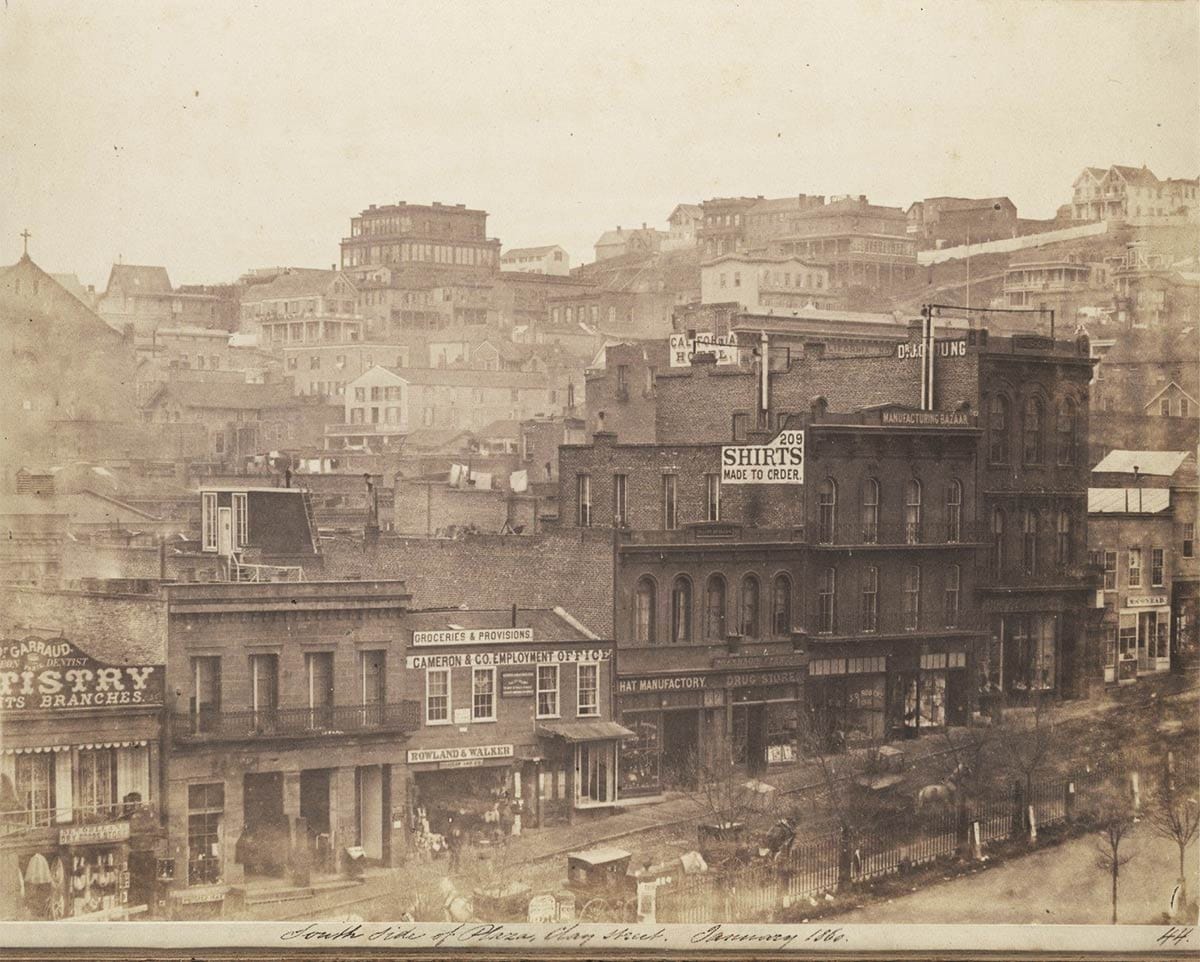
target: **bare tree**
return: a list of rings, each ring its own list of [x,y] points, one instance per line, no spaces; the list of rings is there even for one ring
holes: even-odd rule
[[[1024,727],[1006,732],[1000,740],[1002,766],[1015,777],[1020,779],[1024,803],[1021,809],[1024,813],[1031,802],[1034,780],[1039,773],[1048,767],[1052,759],[1055,740],[1056,718],[1053,710],[1046,698],[1038,697],[1035,703],[1033,715]],[[1022,821],[1027,817],[1023,814]]]
[[[759,796],[745,774],[727,753],[718,753],[702,759],[698,754],[692,754],[683,768],[687,772],[688,796],[701,811],[700,835],[701,849],[709,861],[724,862],[735,858],[748,822],[761,804]]]
[[[1093,822],[1098,840],[1096,847],[1096,866],[1110,875],[1111,880],[1112,924],[1118,924],[1118,882],[1121,868],[1132,860],[1133,855],[1121,849],[1134,830],[1135,816],[1131,799],[1120,785],[1108,782],[1099,787],[1090,800],[1088,814]]]
[[[1146,812],[1147,821],[1156,835],[1174,842],[1178,846],[1179,862],[1179,906],[1187,906],[1187,896],[1186,850],[1200,832],[1200,800],[1196,797],[1200,786],[1200,772],[1193,761],[1174,772],[1168,770],[1158,788],[1153,794]]]

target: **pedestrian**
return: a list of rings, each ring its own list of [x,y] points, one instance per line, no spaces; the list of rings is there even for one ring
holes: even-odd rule
[[[512,833],[513,819],[513,811],[511,801],[506,792],[499,811],[500,838],[502,843],[506,842],[508,838]]]
[[[455,821],[454,816],[449,816],[448,821],[448,827],[447,840],[449,852],[451,870],[456,871],[460,870],[461,850],[463,842],[462,831],[459,823]]]

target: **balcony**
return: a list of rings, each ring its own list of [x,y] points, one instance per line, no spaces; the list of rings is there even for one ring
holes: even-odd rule
[[[828,641],[863,640],[874,638],[889,638],[912,637],[916,639],[980,632],[988,628],[986,617],[978,612],[938,608],[920,611],[914,614],[899,607],[882,607],[872,615],[869,611],[856,611],[850,617],[840,615],[832,620],[831,631],[812,631],[808,637],[810,643],[818,644]],[[830,627],[830,621],[826,617],[825,625]],[[822,622],[818,616],[817,625]]]
[[[622,544],[632,546],[688,545],[713,543],[792,544],[806,544],[805,527],[800,525],[784,528],[763,528],[749,527],[736,523],[714,522],[702,522],[671,530],[620,530],[619,535]]]
[[[68,809],[12,809],[0,811],[0,837],[37,829],[60,829],[66,827],[72,828],[89,825],[110,823],[128,819],[136,811],[148,812],[157,819],[157,807],[143,802],[118,803],[85,806],[74,806]]]
[[[886,547],[973,546],[984,542],[986,538],[985,526],[972,521],[943,521],[886,523],[872,522],[860,522],[818,523],[814,531],[816,545],[824,547],[856,547],[873,546]]]
[[[395,703],[307,708],[279,708],[270,710],[220,711],[203,711],[198,714],[174,714],[173,719],[173,737],[176,742],[185,743],[270,739],[343,737],[348,735],[413,732],[421,726],[421,705],[417,700],[409,700]]]
[[[1090,564],[1060,565],[1049,563],[1032,570],[1022,565],[1007,566],[997,571],[994,567],[980,571],[978,587],[980,591],[1033,590],[1053,590],[1099,588],[1102,584],[1103,574],[1102,566]]]

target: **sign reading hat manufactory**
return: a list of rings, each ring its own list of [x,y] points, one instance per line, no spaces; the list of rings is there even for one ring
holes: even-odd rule
[[[112,666],[99,662],[68,640],[31,638],[23,641],[11,640],[0,641],[0,708],[7,711],[14,710],[80,709],[122,705],[161,705],[163,700],[163,670],[161,666]]]
[[[529,643],[533,641],[533,631],[529,628],[488,628],[486,629],[459,629],[428,631],[413,631],[412,642],[413,647],[510,643]]]
[[[723,446],[721,456],[721,484],[803,484],[804,448],[804,430],[784,430],[766,445]]]

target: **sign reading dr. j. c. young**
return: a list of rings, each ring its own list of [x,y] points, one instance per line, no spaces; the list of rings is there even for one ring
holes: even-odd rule
[[[78,709],[127,705],[161,705],[163,701],[163,670],[161,666],[111,666],[100,662],[67,640],[31,638],[24,640],[0,640],[0,708],[7,711],[17,710]]]
[[[723,446],[721,456],[721,483],[728,484],[803,484],[804,450],[804,430],[784,430],[766,445]]]

